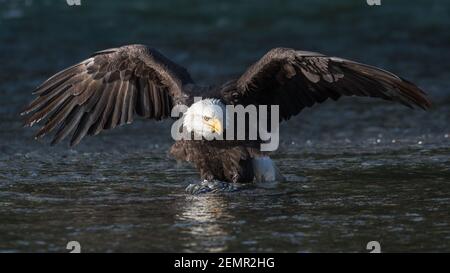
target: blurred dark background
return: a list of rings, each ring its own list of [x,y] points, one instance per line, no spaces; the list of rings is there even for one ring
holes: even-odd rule
[[[450,1],[381,0],[381,6],[368,6],[365,0],[337,1],[315,0],[243,1],[157,0],[143,1],[81,0],[81,6],[69,6],[65,0],[0,0],[0,251],[65,251],[65,243],[70,240],[81,240],[85,250],[96,251],[363,251],[367,241],[381,238],[383,251],[449,251],[450,137]],[[77,147],[70,149],[64,144],[53,147],[33,139],[34,129],[22,128],[19,112],[33,99],[31,93],[36,86],[59,70],[86,58],[95,51],[135,43],[147,44],[188,69],[197,83],[214,84],[236,77],[271,48],[279,46],[319,52],[355,60],[384,68],[416,83],[428,93],[434,105],[431,111],[412,110],[382,100],[347,98],[308,109],[282,126],[280,150],[273,156],[288,180],[285,188],[262,192],[257,190],[234,195],[195,197],[186,197],[183,190],[187,183],[198,180],[197,172],[188,166],[174,167],[174,161],[165,157],[170,144],[170,123],[138,120],[132,124],[103,133],[94,138],[88,137]]]

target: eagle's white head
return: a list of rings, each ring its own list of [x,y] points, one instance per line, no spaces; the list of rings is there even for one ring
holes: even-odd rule
[[[189,133],[193,132],[197,135],[201,136],[208,140],[216,138],[222,134],[224,130],[226,118],[225,106],[220,100],[216,99],[204,99],[199,101],[198,101],[191,105],[184,114],[183,125]]]

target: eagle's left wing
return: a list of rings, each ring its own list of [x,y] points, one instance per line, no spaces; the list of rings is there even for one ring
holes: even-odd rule
[[[426,109],[432,105],[423,91],[413,84],[387,71],[371,66],[335,57],[329,57],[319,53],[300,51],[287,48],[275,48],[270,51],[248,69],[231,88],[224,89],[221,96],[229,104],[280,105],[280,119],[285,120],[299,113],[303,108],[312,106],[317,103],[321,103],[329,98],[336,100],[343,96],[360,96],[375,97],[398,102],[409,107],[417,106]]]

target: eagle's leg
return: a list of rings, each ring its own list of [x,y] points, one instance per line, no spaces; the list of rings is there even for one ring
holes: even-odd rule
[[[201,177],[203,181],[197,184],[191,184],[186,187],[186,192],[193,194],[198,194],[212,192],[212,193],[223,192],[229,192],[236,191],[239,187],[239,183],[232,183],[218,180],[213,174],[206,172],[202,172],[204,171],[200,169]],[[232,181],[235,182],[237,181]]]
[[[218,180],[206,180],[206,179],[201,182],[197,184],[189,184],[186,188],[186,192],[196,195],[197,194],[207,193],[212,192],[210,193],[225,192],[232,192],[238,190],[239,186],[239,184],[220,181]]]

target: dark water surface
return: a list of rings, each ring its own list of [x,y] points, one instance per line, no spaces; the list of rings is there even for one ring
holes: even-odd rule
[[[363,0],[334,3],[327,1],[233,1],[229,2],[195,1],[82,1],[82,7],[67,7],[64,1],[0,1],[0,204],[0,252],[66,251],[67,241],[80,241],[83,251],[164,251],[315,252],[319,251],[364,252],[368,241],[377,240],[386,252],[450,251],[450,31],[450,4],[445,1],[382,1],[382,7],[368,7]],[[326,53],[381,66],[415,82],[428,92],[434,104],[432,111],[412,110],[379,100],[347,98],[309,109],[282,125],[280,149],[273,156],[287,180],[271,188],[256,186],[236,192],[194,196],[184,193],[185,186],[199,181],[197,172],[188,164],[178,164],[166,154],[171,144],[170,123],[138,120],[133,124],[85,140],[72,150],[65,144],[54,147],[32,140],[33,129],[23,129],[18,113],[31,98],[31,89],[51,74],[86,57],[94,51],[130,43],[144,43],[159,49],[169,57],[187,67],[197,82],[214,83],[236,76],[271,47],[283,46]]]

